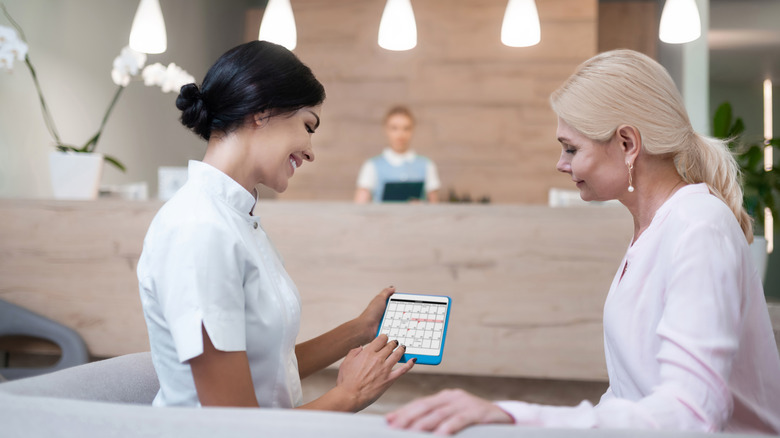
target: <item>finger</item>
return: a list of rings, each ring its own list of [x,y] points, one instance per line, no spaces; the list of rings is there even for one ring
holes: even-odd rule
[[[383,300],[387,300],[395,291],[395,290],[394,286],[389,286],[381,291],[379,295]]]
[[[397,340],[393,340],[386,343],[386,345],[381,348],[379,352],[386,359],[393,354],[394,350],[399,346],[399,342]]]
[[[377,352],[384,348],[388,342],[388,336],[385,334],[381,334],[375,338],[372,342],[368,344],[367,348],[370,348],[370,352]]]
[[[349,358],[357,356],[362,350],[363,348],[364,347],[360,346],[351,349],[346,356],[347,357]]]
[[[434,434],[439,435],[452,435],[459,432],[467,427],[478,423],[475,418],[462,412],[450,416],[440,423],[434,431]]]
[[[440,406],[439,408],[431,410],[426,414],[416,419],[416,421],[409,425],[408,429],[414,431],[425,431],[430,432],[435,430],[451,416],[456,410],[451,406]]]
[[[428,413],[428,412],[435,407],[431,405],[431,400],[432,396],[416,400],[388,414],[387,418],[388,424],[391,428],[402,429],[406,429],[420,417]]]
[[[399,362],[406,351],[406,346],[404,345],[399,345],[386,359],[388,363],[395,364]]]
[[[388,418],[391,427],[398,428],[406,428],[418,418],[426,414],[432,410],[443,404],[442,391],[434,395],[418,399],[392,412],[392,418]],[[409,366],[408,362],[405,366]]]
[[[401,366],[395,369],[389,374],[388,378],[392,381],[397,379],[406,373],[413,368],[418,359],[414,358],[409,361]]]

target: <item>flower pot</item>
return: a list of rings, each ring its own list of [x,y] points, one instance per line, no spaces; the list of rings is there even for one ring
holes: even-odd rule
[[[101,179],[104,159],[102,154],[65,152],[56,151],[50,154],[50,173],[54,199],[81,200],[93,200],[97,198],[99,186]]]
[[[754,236],[754,240],[752,244],[750,244],[751,255],[754,263],[760,275],[763,284],[765,280],[768,259],[767,248],[767,241],[765,237],[761,236]]]

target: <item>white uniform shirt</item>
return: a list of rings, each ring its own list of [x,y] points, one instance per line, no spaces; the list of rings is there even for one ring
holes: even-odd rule
[[[203,353],[201,325],[205,328],[215,348],[222,351],[246,351],[259,406],[288,408],[300,406],[302,399],[294,342],[299,332],[300,302],[297,290],[257,218],[250,215],[255,198],[235,181],[214,167],[201,162],[190,161],[187,183],[158,211],[148,230],[138,268],[140,294],[150,339],[152,358],[161,386],[153,404],[157,406],[200,406],[189,361]]]
[[[610,387],[596,407],[585,401],[576,407],[554,407],[515,402],[500,402],[500,406],[514,417],[517,423],[555,427],[605,427],[780,434],[780,362],[760,278],[752,262],[747,241],[731,210],[701,183],[681,188],[657,210],[650,225],[630,247],[614,278],[604,309],[604,330],[606,361]]]
[[[356,187],[374,192],[378,183],[378,177],[376,167],[371,159],[365,161],[360,170]],[[389,148],[384,148],[382,155],[392,166],[400,166],[405,163],[414,161],[417,155],[413,150],[409,150],[403,154],[398,153]],[[436,166],[431,159],[426,166],[426,171],[424,184],[426,192],[431,192],[441,188],[441,184]]]

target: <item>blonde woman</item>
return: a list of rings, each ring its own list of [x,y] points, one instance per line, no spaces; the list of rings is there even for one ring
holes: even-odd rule
[[[552,407],[519,402],[490,403],[459,390],[447,391],[412,403],[388,415],[390,427],[453,433],[473,423],[514,423],[519,425],[588,428],[599,427],[740,432],[780,433],[780,362],[758,273],[751,261],[748,244],[752,239],[752,221],[743,209],[737,167],[723,142],[697,134],[692,128],[681,97],[667,71],[655,61],[637,52],[622,50],[600,54],[584,63],[550,98],[558,119],[557,137],[563,149],[556,169],[571,176],[585,201],[618,199],[633,215],[634,236],[613,280],[604,308],[605,353],[610,386],[596,407],[585,401],[575,407]]]

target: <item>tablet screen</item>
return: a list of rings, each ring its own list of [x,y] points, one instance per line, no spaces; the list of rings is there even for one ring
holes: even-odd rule
[[[400,344],[407,346],[405,356],[441,356],[446,332],[450,301],[449,297],[442,296],[405,294],[397,293],[390,297],[379,332],[387,335],[390,340],[398,340]]]

